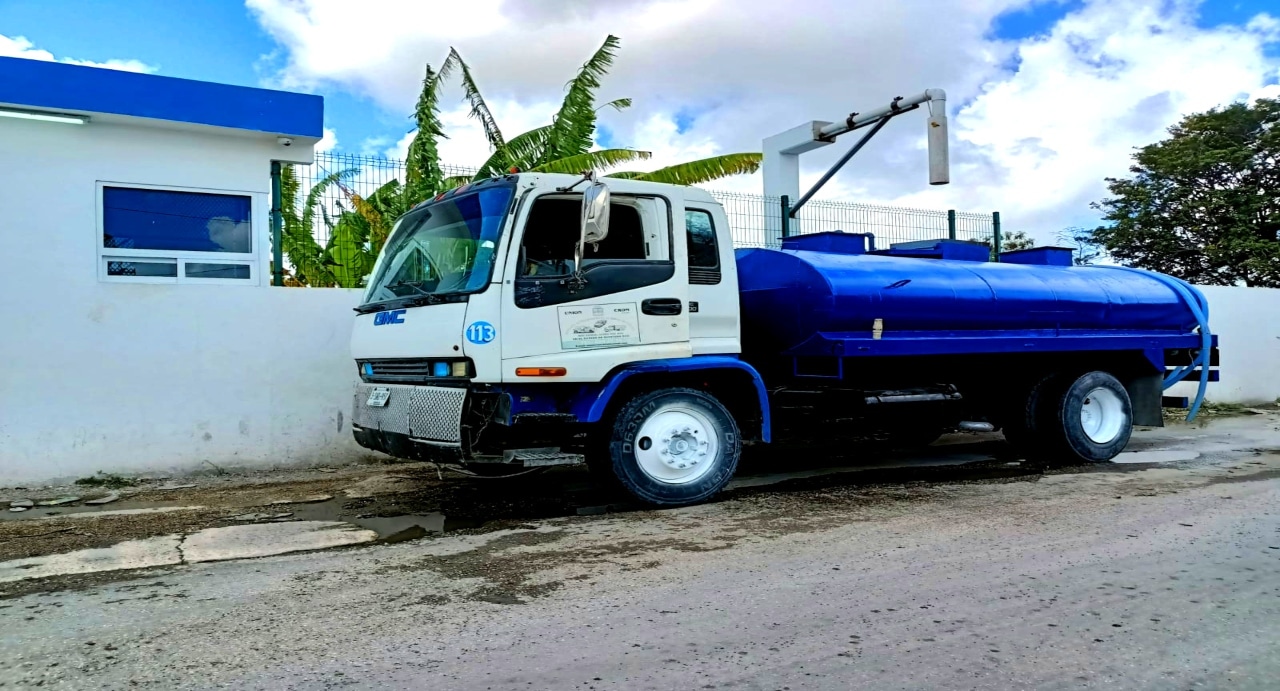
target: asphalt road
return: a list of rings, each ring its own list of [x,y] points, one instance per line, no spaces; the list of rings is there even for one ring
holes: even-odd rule
[[[935,469],[932,475],[831,475],[774,487],[745,489],[718,503],[686,509],[540,520],[497,532],[449,535],[396,544],[172,568],[49,585],[49,590],[0,601],[0,688],[59,688],[752,689],[1194,689],[1276,689],[1280,679],[1280,416],[1224,420],[1205,429],[1182,428],[1137,434],[1130,459],[1167,462],[1108,465],[1044,474],[996,462]]]

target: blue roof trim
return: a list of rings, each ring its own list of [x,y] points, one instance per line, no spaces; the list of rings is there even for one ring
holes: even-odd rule
[[[0,103],[37,109],[113,114],[296,136],[319,138],[323,136],[323,98],[319,96],[207,82],[18,58],[0,57]]]

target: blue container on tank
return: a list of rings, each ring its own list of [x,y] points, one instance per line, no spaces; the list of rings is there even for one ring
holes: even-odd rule
[[[840,233],[822,233],[787,239],[782,250],[742,249],[736,252],[741,305],[744,352],[786,355],[893,355],[1136,348],[1149,349],[1198,346],[1193,330],[1197,322],[1189,306],[1161,277],[1119,267],[1082,267],[919,258],[892,255],[892,249],[869,253],[860,240],[831,238]],[[878,318],[883,331],[878,338],[873,331]],[[1203,297],[1191,287],[1193,297],[1203,305]]]

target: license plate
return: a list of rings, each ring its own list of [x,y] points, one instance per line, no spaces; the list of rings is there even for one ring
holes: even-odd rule
[[[390,388],[380,387],[372,390],[366,404],[371,407],[383,407],[387,405],[391,392]]]

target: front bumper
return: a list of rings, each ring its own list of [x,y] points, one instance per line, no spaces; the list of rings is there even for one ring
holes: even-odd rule
[[[462,457],[462,422],[468,394],[468,388],[456,387],[360,383],[356,386],[353,402],[352,422],[354,439],[363,447],[403,458],[441,462],[458,462]],[[387,389],[391,393],[384,406],[372,406],[367,403],[374,389]]]

